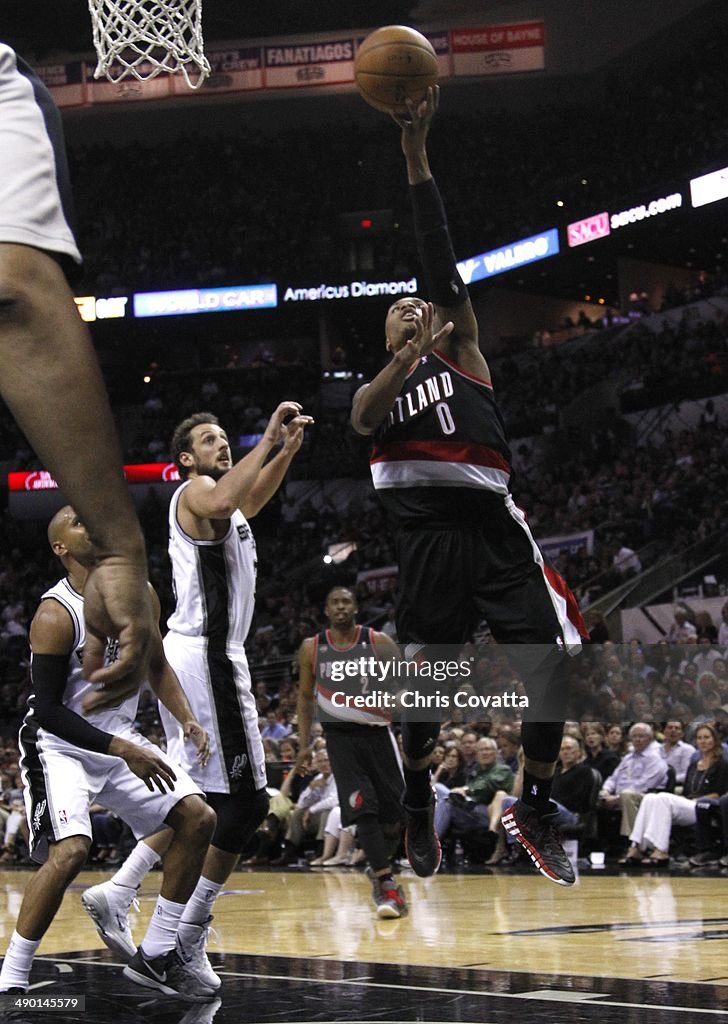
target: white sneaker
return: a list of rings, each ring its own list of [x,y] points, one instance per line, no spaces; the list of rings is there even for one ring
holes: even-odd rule
[[[214,990],[219,989],[222,983],[221,978],[214,972],[206,953],[207,940],[213,916],[209,916],[206,922],[198,925],[185,923],[180,924],[177,936],[177,952],[179,957],[185,965],[199,980],[201,984]]]
[[[123,968],[123,975],[136,984],[159,991],[168,996],[179,997],[192,1002],[207,1002],[216,1000],[215,992],[208,986],[202,984],[201,980],[191,967],[180,959],[178,951],[174,949],[153,958],[148,958],[140,946],[131,961]]]
[[[82,905],[94,922],[99,935],[108,948],[122,957],[127,962],[135,955],[136,949],[128,919],[128,911],[133,906],[138,912],[139,908],[135,890],[108,881],[85,890],[81,896]]]

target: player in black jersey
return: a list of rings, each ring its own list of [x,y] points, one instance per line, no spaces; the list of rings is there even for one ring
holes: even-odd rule
[[[401,802],[404,785],[398,752],[389,724],[391,715],[382,709],[361,707],[361,697],[372,691],[371,681],[366,674],[345,675],[336,671],[336,663],[362,658],[367,665],[370,657],[385,660],[399,657],[396,646],[387,635],[356,624],[357,605],[354,595],[348,588],[336,587],[328,593],[325,609],[330,628],[303,641],[299,653],[298,729],[301,748],[299,760],[305,758],[316,703],[320,711],[330,762],[337,786],[342,822],[345,827],[356,824],[358,841],[369,863],[378,918],[397,918],[407,911],[404,893],[394,880],[391,861],[399,843],[403,818]]]
[[[355,394],[351,421],[358,433],[375,436],[371,464],[374,485],[395,524],[400,580],[396,619],[398,636],[409,656],[423,658],[427,645],[460,645],[469,639],[479,619],[485,617],[496,641],[511,646],[527,686],[531,708],[521,731],[525,758],[523,794],[503,823],[526,849],[541,873],[560,884],[572,884],[575,876],[552,824],[551,784],[564,724],[542,719],[565,648],[574,653],[587,633],[575,602],[564,581],[547,566],[509,492],[510,453],[501,416],[495,402],[488,365],[479,348],[477,324],[466,287],[457,269],[443,204],[429,167],[425,141],[440,98],[437,86],[417,105],[408,102],[408,117],[399,118],[419,253],[432,303],[408,296],[391,305],[385,321],[386,347],[393,357],[380,373]],[[433,804],[428,763],[440,724],[406,720],[403,726],[407,853],[416,872],[424,876],[436,872],[441,855],[433,826]]]

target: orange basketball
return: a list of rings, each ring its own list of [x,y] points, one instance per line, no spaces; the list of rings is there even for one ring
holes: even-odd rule
[[[366,37],[357,50],[354,67],[355,80],[358,90],[367,103],[379,110],[407,114],[406,99],[417,102],[425,96],[427,88],[436,84],[438,79],[438,66],[436,52],[424,35],[409,27],[396,25],[379,28]]]

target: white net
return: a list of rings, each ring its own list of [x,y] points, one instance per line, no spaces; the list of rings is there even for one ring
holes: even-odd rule
[[[205,55],[202,34],[202,0],[88,0],[92,19],[94,43],[98,57],[95,78],[105,76],[114,83],[131,76],[143,82],[163,72],[170,73],[182,72],[189,86],[194,89],[200,86],[211,71]]]

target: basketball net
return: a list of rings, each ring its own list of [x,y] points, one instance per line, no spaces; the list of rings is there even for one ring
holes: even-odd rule
[[[202,0],[88,0],[92,20],[94,44],[99,59],[93,76],[98,79],[105,75],[114,84],[130,76],[144,82],[162,73],[182,72],[190,88],[197,89],[210,74],[210,66],[205,56],[202,34]]]

